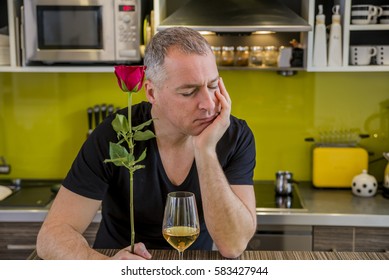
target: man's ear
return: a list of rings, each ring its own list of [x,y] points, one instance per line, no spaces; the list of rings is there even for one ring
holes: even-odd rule
[[[156,100],[154,92],[154,86],[151,81],[147,80],[146,80],[144,84],[146,97],[151,104],[153,104],[157,101]]]

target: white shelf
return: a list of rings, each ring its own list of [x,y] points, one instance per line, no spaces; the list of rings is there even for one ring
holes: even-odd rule
[[[350,24],[349,26],[349,30],[352,31],[377,31],[384,30],[389,31],[389,24],[378,24],[364,25],[360,25]]]
[[[309,66],[307,69],[308,72],[382,72],[389,71],[389,65],[377,65],[357,66],[353,66],[349,65],[351,66],[330,67],[319,67]]]

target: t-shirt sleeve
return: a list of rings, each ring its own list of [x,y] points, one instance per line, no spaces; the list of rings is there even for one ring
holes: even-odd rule
[[[63,181],[63,186],[68,189],[80,195],[93,199],[102,200],[108,188],[108,179],[112,173],[112,164],[108,164],[104,163],[104,160],[109,158],[109,139],[115,137],[114,132],[111,126],[111,122],[106,119],[103,124],[97,127],[84,143],[74,161],[67,175]],[[102,134],[108,135],[110,137],[98,137]]]
[[[253,185],[253,176],[256,160],[255,140],[252,132],[245,121],[236,119],[234,122],[232,122],[229,129],[222,139],[220,145],[218,145],[219,157],[228,182],[232,185]]]

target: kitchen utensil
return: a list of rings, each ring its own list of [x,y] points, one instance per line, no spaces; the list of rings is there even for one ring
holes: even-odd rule
[[[325,188],[326,187],[351,187],[350,183],[355,175],[359,174],[363,170],[368,168],[368,154],[366,150],[360,147],[340,147],[318,146],[313,148],[312,182],[315,187]]]
[[[376,55],[377,60],[377,64],[380,65],[389,65],[389,45],[379,45],[381,46],[376,46],[377,50],[377,57]]]
[[[371,58],[376,56],[377,54],[377,48],[373,46],[365,45],[361,45],[357,46],[350,46],[350,64],[353,65],[369,65],[371,62]]]
[[[94,108],[91,107],[87,108],[87,112],[88,124],[88,130],[87,137],[92,133],[93,129],[92,124],[92,119],[93,109]]]
[[[359,129],[351,128],[353,129],[337,129],[320,131],[318,134],[313,137],[309,137],[305,138],[305,142],[315,142],[317,146],[328,146],[332,147],[336,146],[339,147],[343,146],[344,147],[348,147],[357,146],[362,139],[368,138],[371,136],[368,134],[359,133]]]
[[[102,104],[101,107],[101,115],[103,121],[106,117],[107,115],[107,106],[106,104]]]
[[[100,107],[99,105],[95,105],[94,107],[94,111],[95,127],[97,127],[99,125],[100,121]]]
[[[381,17],[380,18],[380,24],[389,24],[389,16],[383,16]]]
[[[375,177],[367,173],[367,170],[363,170],[361,174],[354,176],[353,180],[352,181],[352,193],[357,196],[366,197],[370,197],[375,195],[377,191],[377,181]]]
[[[385,194],[389,194],[389,163],[388,161],[384,173],[384,190]],[[384,151],[383,156],[389,161],[389,152],[385,152]]]
[[[277,208],[285,208],[290,209],[292,207],[293,197],[289,195],[288,196],[282,195],[276,195],[275,199],[275,203]]]
[[[108,110],[108,115],[110,115],[114,113],[114,105],[110,104],[109,106],[108,104],[107,112]]]
[[[373,23],[373,19],[376,15],[377,17],[382,14],[383,10],[381,7],[372,5],[352,5],[351,10],[351,20],[352,24],[371,24]]]
[[[275,190],[276,194],[281,195],[289,195],[292,193],[293,189],[293,183],[295,183],[295,181],[293,179],[293,175],[291,172],[287,171],[277,171],[276,173]]]

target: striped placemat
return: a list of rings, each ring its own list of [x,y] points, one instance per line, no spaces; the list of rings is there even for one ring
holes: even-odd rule
[[[389,260],[389,253],[379,252],[329,252],[307,251],[246,251],[236,260]],[[189,250],[184,253],[184,259],[193,260],[229,260],[223,257],[218,251],[209,251]],[[174,250],[149,250],[152,255],[152,259],[157,260],[178,260],[178,253]],[[98,251],[108,256],[112,256],[119,250],[115,249],[98,249]],[[35,251],[27,258],[30,260],[40,260]]]

